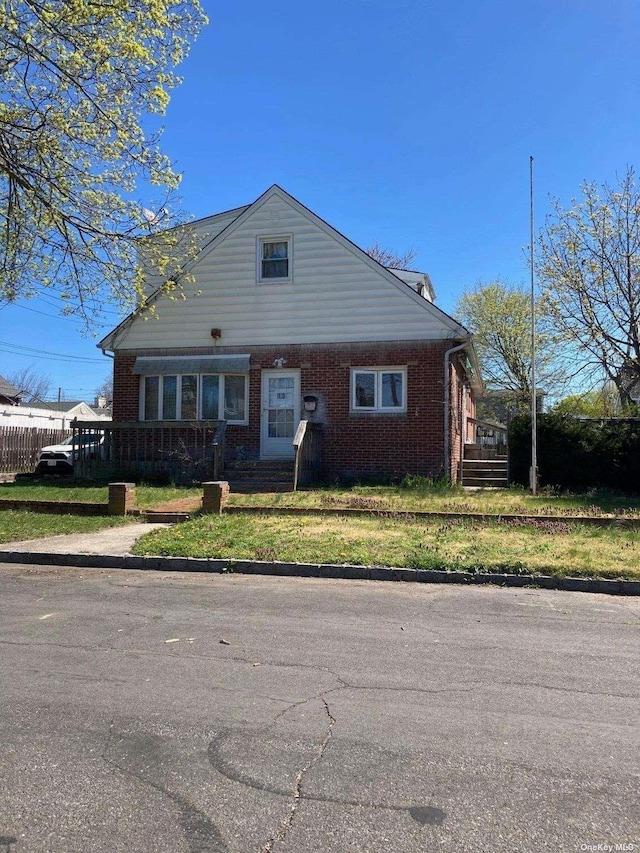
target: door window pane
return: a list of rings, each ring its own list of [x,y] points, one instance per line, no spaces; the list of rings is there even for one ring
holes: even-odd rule
[[[269,378],[269,409],[286,408],[294,408],[293,398],[294,392],[294,382],[293,378],[287,377],[280,377],[276,378]]]
[[[158,420],[159,382],[159,377],[155,376],[146,376],[144,386],[144,420]]]
[[[403,405],[403,374],[400,372],[386,372],[382,374],[381,384],[382,382],[381,405],[384,408],[401,408]]]
[[[196,420],[197,385],[197,376],[193,375],[184,375],[182,379],[181,408],[181,420]]]
[[[225,375],[224,402],[224,419],[232,422],[245,420],[245,376],[237,375]]]
[[[292,409],[270,409],[268,423],[268,436],[271,438],[293,438],[294,434],[294,413]]]
[[[217,375],[206,375],[202,377],[202,418],[206,420],[217,420],[219,417],[219,391],[220,377]]]
[[[163,376],[163,405],[162,416],[163,420],[172,420],[176,419],[177,411],[177,376]]]

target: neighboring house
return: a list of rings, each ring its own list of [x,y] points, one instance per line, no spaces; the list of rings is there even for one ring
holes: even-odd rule
[[[131,315],[97,345],[114,354],[113,423],[139,425],[166,443],[180,443],[180,428],[202,422],[227,421],[226,444],[228,458],[264,460],[289,459],[294,455],[293,440],[300,419],[310,420],[321,434],[321,472],[324,479],[399,478],[407,474],[457,476],[464,443],[473,436],[466,419],[474,416],[474,394],[482,388],[472,338],[464,327],[433,304],[433,289],[427,274],[387,269],[278,186],[273,186],[250,205],[200,220],[193,225],[202,248],[185,270],[192,281],[184,285],[186,300],[172,300],[158,293],[149,297],[156,313],[145,318],[145,312]]]
[[[16,388],[10,383],[4,377],[0,376],[0,405],[14,406],[20,403],[22,395],[19,389]]]
[[[4,405],[0,403],[0,425],[5,426],[34,427],[44,429],[70,430],[73,419],[88,420],[111,420],[110,410],[93,407],[83,401],[63,401],[42,403],[30,405]]]
[[[88,419],[111,420],[111,410],[106,403],[101,408],[97,403],[102,402],[99,397],[96,405],[91,405],[84,401],[69,401],[49,402],[45,405],[50,409],[63,415],[69,422],[75,418],[80,419]]]

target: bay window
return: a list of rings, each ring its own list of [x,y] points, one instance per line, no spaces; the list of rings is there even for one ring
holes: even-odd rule
[[[247,405],[248,379],[247,375],[222,374],[185,374],[183,375],[142,375],[141,380],[141,406],[140,419],[147,421],[168,421],[225,420],[230,423],[247,424]]]

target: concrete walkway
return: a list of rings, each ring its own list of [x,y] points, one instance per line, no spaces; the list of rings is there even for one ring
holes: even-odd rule
[[[159,523],[136,523],[130,525],[108,528],[100,531],[61,535],[17,542],[11,542],[0,545],[0,552],[20,552],[26,555],[30,553],[71,554],[114,555],[121,556],[130,554],[132,546],[141,536],[154,530],[164,528],[171,525]]]

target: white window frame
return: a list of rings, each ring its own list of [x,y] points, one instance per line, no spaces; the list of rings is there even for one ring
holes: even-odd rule
[[[351,367],[350,390],[350,409],[352,413],[372,413],[401,414],[407,412],[407,367],[394,366],[376,367]],[[400,373],[402,377],[402,406],[382,406],[382,388],[383,376],[389,373]],[[356,374],[371,374],[375,376],[374,393],[374,403],[373,407],[358,405],[356,398]]]
[[[249,375],[244,373],[214,374],[173,374],[159,374],[141,375],[140,380],[139,409],[139,421],[149,423],[158,422],[175,423],[182,420],[182,376],[196,376],[197,381],[196,396],[196,421],[202,420],[202,375],[218,375],[220,379],[219,385],[218,420],[224,420],[225,376],[242,376],[244,380],[244,404],[245,418],[241,420],[226,421],[230,425],[249,425]],[[176,418],[165,420],[163,410],[164,388],[164,376],[177,377],[176,386]],[[157,418],[146,420],[145,415],[145,384],[147,379],[158,379],[158,405]]]
[[[290,234],[280,234],[273,236],[261,236],[257,238],[256,279],[258,284],[274,284],[291,283],[293,280],[293,236]],[[286,277],[263,277],[262,273],[263,247],[266,243],[287,242],[287,248],[288,274]]]
[[[249,378],[247,374],[241,373],[214,374],[209,373],[205,374],[200,374],[198,378],[198,418],[202,420],[202,384],[201,380],[203,376],[216,375],[220,376],[218,394],[219,394],[218,405],[218,420],[224,420],[226,380],[226,376],[241,376],[244,380],[244,408],[245,416],[243,420],[227,420],[228,425],[248,425],[249,403]]]

